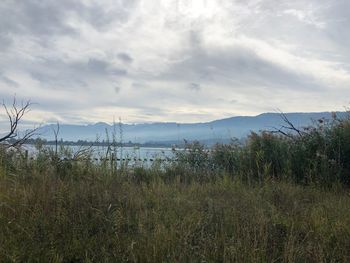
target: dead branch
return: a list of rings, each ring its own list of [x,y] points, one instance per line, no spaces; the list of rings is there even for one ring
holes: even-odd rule
[[[292,134],[289,134],[283,131],[281,128],[279,129],[275,127],[271,127],[275,130],[271,131],[269,131],[270,133],[275,134],[280,134],[291,139],[292,139],[294,138]]]
[[[22,102],[19,106],[15,97],[10,108],[3,101],[2,105],[5,111],[8,118],[10,127],[8,132],[0,138],[0,144],[4,144],[7,147],[12,147],[17,148],[21,146],[30,138],[35,135],[38,128],[35,128],[30,130],[26,130],[22,136],[19,137],[18,126],[22,119],[24,115],[30,111],[30,106],[32,105],[30,101]]]
[[[282,119],[287,125],[288,126],[282,125],[280,130],[279,128],[279,132],[280,131],[283,129],[285,129],[296,132],[301,138],[302,136],[306,133],[302,131],[295,127],[294,124],[290,121],[286,115],[286,114],[281,111],[280,112],[280,116]]]

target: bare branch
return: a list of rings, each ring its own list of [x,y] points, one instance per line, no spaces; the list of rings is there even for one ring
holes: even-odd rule
[[[19,147],[25,143],[28,139],[34,135],[38,128],[35,128],[31,130],[27,130],[21,138],[18,137],[18,126],[22,119],[25,114],[29,112],[29,108],[31,105],[31,101],[22,102],[19,107],[15,96],[12,103],[10,110],[7,106],[4,101],[2,104],[3,107],[9,120],[10,127],[8,132],[4,136],[0,138],[0,144],[4,144],[8,147]]]
[[[284,114],[281,110],[277,110],[280,114],[280,116],[286,125],[281,125],[280,128],[272,127],[270,127],[274,130],[270,131],[270,132],[274,134],[280,134],[291,139],[296,139],[295,134],[296,134],[300,137],[302,137],[307,133],[303,131],[295,127],[295,126],[288,118],[285,113]]]
[[[277,134],[275,133],[281,134],[286,137],[291,138],[289,139],[294,139],[293,135],[289,134],[285,132],[281,129],[280,129],[273,127],[274,130],[273,131],[269,131],[273,134]]]
[[[7,147],[19,148],[24,144],[28,141],[27,140],[36,135],[38,135],[37,130],[38,130],[40,126],[38,127],[36,127],[30,130],[28,130],[24,133],[23,137],[19,138],[13,142],[8,144]]]
[[[294,124],[290,121],[286,115],[286,114],[281,111],[280,110],[280,115],[282,119],[288,126],[281,126],[282,129],[287,129],[295,132],[301,137],[303,136],[304,132],[303,132],[294,126]]]

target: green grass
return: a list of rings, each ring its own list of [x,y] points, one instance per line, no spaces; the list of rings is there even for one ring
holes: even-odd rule
[[[188,183],[181,183],[179,178],[165,184],[160,170],[149,183],[140,183],[133,174],[115,176],[102,174],[100,169],[96,167],[88,171],[76,169],[75,175],[60,177],[51,169],[38,171],[33,164],[32,168],[9,172],[2,169],[0,184],[0,262],[7,262],[208,262],[348,262],[350,258],[350,192],[340,188],[325,191],[311,186],[299,186],[288,183],[269,181],[261,185],[247,185],[224,175],[213,182],[201,183],[195,181]]]
[[[350,117],[344,120],[320,121],[317,126],[305,128],[300,134],[278,135],[268,132],[252,133],[244,144],[217,145],[209,151],[198,143],[188,144],[186,151],[177,152],[173,163],[163,166],[158,162],[148,169],[140,168],[128,169],[126,165],[116,167],[112,161],[94,162],[89,160],[90,152],[84,150],[78,159],[69,148],[60,147],[58,153],[38,144],[38,156],[32,160],[25,155],[8,151],[0,147],[0,262],[350,262]]]

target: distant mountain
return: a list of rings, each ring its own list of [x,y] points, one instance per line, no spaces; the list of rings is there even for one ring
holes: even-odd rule
[[[280,127],[284,123],[279,113],[264,113],[257,116],[241,116],[218,120],[210,122],[185,124],[175,123],[128,124],[122,124],[123,141],[126,142],[130,141],[138,143],[153,142],[177,142],[185,140],[197,140],[210,143],[218,142],[219,141],[224,142],[234,138],[242,138],[248,135],[251,131],[270,130]],[[98,137],[100,141],[106,138],[106,130],[110,135],[113,131],[114,127],[106,123],[101,122],[91,125],[73,125],[61,124],[59,138],[68,141],[76,141],[80,140],[95,141]],[[286,116],[296,127],[302,127],[312,124],[312,122],[322,118],[328,119],[332,119],[332,113],[328,112],[320,112],[316,113],[287,113]],[[56,127],[56,124],[43,126],[39,131],[41,137],[50,140],[54,140],[54,135],[53,131]],[[339,118],[344,118],[347,114],[344,112],[335,112]],[[114,128],[117,132],[117,138],[119,138],[119,124]]]

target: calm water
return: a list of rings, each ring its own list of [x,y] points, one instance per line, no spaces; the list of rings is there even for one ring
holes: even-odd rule
[[[174,151],[170,148],[162,148],[140,147],[139,148],[133,147],[125,147],[117,149],[117,159],[128,160],[130,164],[149,164],[158,159],[162,160],[166,160],[170,158],[174,157]],[[97,161],[106,158],[107,147],[97,146],[93,146],[91,149],[93,158]],[[24,145],[25,149],[28,150],[30,156],[35,156],[38,150],[32,145]],[[88,147],[72,146],[64,146],[69,148],[73,153],[75,153],[82,149],[86,149]],[[54,146],[43,146],[49,148],[54,148]],[[177,151],[181,151],[181,149],[177,149]]]

